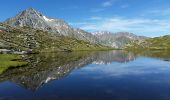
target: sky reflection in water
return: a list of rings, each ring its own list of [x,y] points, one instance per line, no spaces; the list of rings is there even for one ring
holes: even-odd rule
[[[38,61],[42,61],[32,67],[29,66],[25,68],[15,69],[10,70],[5,73],[1,76],[0,91],[0,99],[5,100],[11,99],[15,100],[22,99],[37,99],[42,100],[40,99],[70,100],[170,100],[170,62],[166,60],[169,59],[167,52],[167,56],[156,55],[159,53],[146,53],[138,54],[130,53],[122,51],[109,51],[111,52],[76,53],[66,54],[62,54],[63,58],[59,60],[58,54],[45,56],[44,55],[38,56],[33,56],[36,60],[31,63],[34,63]],[[67,61],[63,61],[63,59],[66,60],[68,57]],[[49,59],[46,63],[43,62]],[[7,75],[12,75],[8,78]],[[69,56],[72,60],[68,58]],[[58,65],[60,65],[60,69]]]

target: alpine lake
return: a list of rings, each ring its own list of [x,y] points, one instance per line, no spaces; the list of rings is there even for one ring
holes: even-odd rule
[[[132,52],[117,50],[113,51],[98,51],[90,52],[86,51],[74,52],[68,52],[48,53],[28,55],[22,55],[22,56],[28,64],[25,66],[17,67],[13,67],[0,72],[0,100],[170,100],[170,51],[154,51]],[[4,59],[0,59],[1,66],[3,63]]]

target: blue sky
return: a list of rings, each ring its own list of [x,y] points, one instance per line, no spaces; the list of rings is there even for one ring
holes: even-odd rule
[[[74,27],[80,28],[90,32],[99,31],[107,31],[116,32],[125,31],[132,32],[139,35],[143,35],[152,37],[165,35],[170,33],[170,0],[1,0],[0,9],[0,21],[4,21],[6,19],[16,15],[19,12],[30,7],[31,7],[41,12],[47,16],[53,18],[58,18],[63,19],[68,22],[68,23]]]

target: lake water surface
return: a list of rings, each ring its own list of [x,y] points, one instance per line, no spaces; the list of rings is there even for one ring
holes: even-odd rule
[[[84,52],[62,53],[56,53],[33,55],[25,55],[24,58],[30,63],[28,66],[19,68],[11,69],[0,75],[0,100],[170,100],[170,53],[163,51],[146,52],[136,53],[121,51],[102,51],[100,52]]]

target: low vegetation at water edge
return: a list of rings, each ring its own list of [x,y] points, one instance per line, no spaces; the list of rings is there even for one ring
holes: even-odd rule
[[[18,55],[14,55],[4,54],[0,54],[0,74],[1,74],[7,70],[7,69],[12,68],[19,67],[27,65],[27,62],[23,61],[22,60],[20,56]]]

